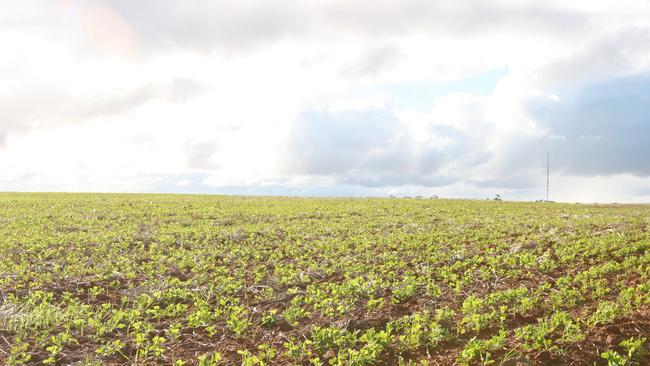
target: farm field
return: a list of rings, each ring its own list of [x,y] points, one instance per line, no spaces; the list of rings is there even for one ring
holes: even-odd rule
[[[0,364],[113,365],[150,364],[199,365],[546,365],[648,365],[650,329],[650,205],[594,205],[422,199],[341,199],[158,195],[44,194],[0,194]]]

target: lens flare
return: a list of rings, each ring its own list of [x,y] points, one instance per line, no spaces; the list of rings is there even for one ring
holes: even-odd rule
[[[136,42],[135,33],[132,27],[124,17],[120,13],[109,7],[101,4],[94,4],[84,11],[84,22],[94,45],[98,48],[110,53],[116,54],[125,57],[134,55],[136,48]]]

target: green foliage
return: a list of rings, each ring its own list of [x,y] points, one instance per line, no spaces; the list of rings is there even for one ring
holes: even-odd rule
[[[565,312],[556,312],[550,316],[539,320],[536,325],[528,325],[524,327],[516,329],[516,337],[522,341],[522,348],[526,350],[535,351],[551,351],[559,353],[563,353],[561,348],[562,344],[578,342],[584,339],[585,335],[582,333],[580,325]]]
[[[222,357],[220,353],[216,352],[217,353],[205,354],[198,357],[198,366],[216,366],[220,364],[222,359]]]
[[[647,340],[645,337],[635,338],[635,336],[620,342],[619,346],[625,351],[621,354],[614,350],[609,350],[601,354],[601,358],[606,360],[609,366],[630,366],[639,365],[639,358],[645,355],[647,351],[644,347]]]
[[[553,361],[572,357],[590,335],[618,327],[619,319],[634,319],[650,305],[650,241],[647,234],[650,207],[637,205],[576,205],[454,200],[388,199],[345,199],[148,195],[45,194],[0,194],[0,364],[78,364],[271,365],[275,364],[364,365],[391,362],[401,365],[432,365],[441,357],[464,365],[495,364],[545,353]],[[647,328],[626,331],[631,338],[585,362],[607,361],[610,365],[635,365],[645,359]]]
[[[487,340],[480,340],[475,337],[470,340],[465,346],[457,360],[460,365],[469,365],[477,363],[477,362],[482,365],[490,365],[496,362],[492,357],[492,352],[499,350],[503,347],[508,333],[504,330],[500,330],[498,334]]]

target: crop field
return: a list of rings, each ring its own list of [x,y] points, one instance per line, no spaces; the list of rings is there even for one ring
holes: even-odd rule
[[[150,195],[53,194],[0,194],[0,364],[111,365],[152,364],[193,365],[566,365],[650,365],[650,205],[593,205],[421,199],[341,199]]]

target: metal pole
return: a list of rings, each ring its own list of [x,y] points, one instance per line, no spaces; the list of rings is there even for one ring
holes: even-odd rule
[[[549,202],[549,176],[550,168],[549,157],[549,153],[547,150],[547,171],[546,190],[546,202]]]

